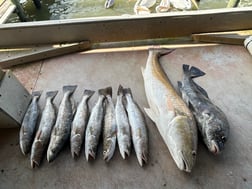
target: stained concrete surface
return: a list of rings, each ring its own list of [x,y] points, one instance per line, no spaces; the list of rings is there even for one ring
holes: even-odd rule
[[[198,83],[207,90],[210,98],[225,112],[230,123],[230,136],[223,153],[217,156],[210,154],[199,139],[196,165],[190,174],[182,172],[177,168],[170,154],[153,122],[146,115],[149,137],[149,163],[141,168],[138,163],[133,149],[129,158],[122,160],[117,146],[114,156],[109,163],[105,163],[102,158],[102,145],[99,146],[96,161],[86,162],[83,149],[81,155],[77,160],[73,160],[70,154],[69,143],[60,153],[54,162],[48,164],[45,158],[39,168],[30,169],[29,156],[23,156],[19,148],[18,135],[19,129],[0,130],[0,188],[106,188],[110,189],[117,188],[180,188],[252,188],[252,106],[251,102],[252,96],[252,58],[243,47],[223,45],[209,47],[191,48],[184,48],[178,49],[169,55],[162,57],[160,61],[165,71],[174,85],[182,76],[182,64],[184,63],[196,66],[206,72],[206,76],[196,79]],[[110,52],[104,53],[80,53],[59,57],[44,61],[39,68],[33,69],[34,64],[27,65],[26,71],[22,72],[18,67],[14,71],[18,77],[23,78],[23,84],[30,89],[30,82],[36,80],[34,90],[45,90],[40,100],[40,107],[44,106],[45,91],[50,90],[60,90],[55,102],[58,106],[62,96],[62,85],[77,84],[78,87],[74,95],[76,102],[80,101],[84,88],[96,90],[108,86],[113,86],[113,99],[115,103],[117,89],[119,84],[131,88],[135,99],[139,104],[141,108],[148,106],[146,99],[140,67],[145,66],[148,52],[144,51]],[[90,104],[91,108],[97,99],[97,94],[91,98]],[[29,80],[25,79],[26,73]]]

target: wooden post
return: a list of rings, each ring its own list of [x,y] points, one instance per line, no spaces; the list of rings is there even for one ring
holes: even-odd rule
[[[20,0],[11,0],[16,6],[16,10],[17,14],[19,17],[20,21],[25,22],[28,20],[26,16],[23,8],[19,1]]]
[[[241,0],[229,0],[228,5],[227,3],[227,8],[230,8],[237,7],[240,1]]]
[[[37,9],[40,9],[41,7],[41,5],[40,0],[33,0],[34,4]]]

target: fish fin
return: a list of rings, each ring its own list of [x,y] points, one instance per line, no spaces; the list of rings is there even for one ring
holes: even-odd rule
[[[58,93],[58,91],[50,91],[46,92],[46,98],[50,98],[49,97],[53,100]]]
[[[192,105],[190,101],[188,101],[187,104],[190,110],[195,110],[193,105]]]
[[[131,96],[132,96],[132,92],[130,88],[125,88],[123,89],[124,95],[129,94]]]
[[[100,95],[104,95],[104,96],[108,95],[112,97],[112,87],[106,87],[108,88],[100,89],[98,91],[99,96]]]
[[[197,89],[199,91],[207,98],[209,98],[208,94],[205,89],[204,89],[196,83],[193,81],[193,83]]]
[[[42,90],[40,91],[34,91],[32,92],[32,96],[34,96],[35,98],[35,96],[39,98],[40,98],[41,95],[43,91]]]
[[[85,89],[84,91],[84,95],[88,96],[89,98],[93,96],[95,92],[96,91]]]
[[[190,77],[191,78],[195,78],[200,77],[205,75],[205,73],[198,68],[193,66],[190,68],[190,65],[184,64],[183,65],[183,70],[184,74]]]
[[[143,67],[141,67],[141,71],[144,78],[145,72],[145,68]]]
[[[146,113],[151,119],[153,122],[157,122],[156,121],[157,116],[154,111],[149,108],[144,108],[144,109]]]
[[[123,96],[123,86],[120,84],[118,88],[117,95],[121,95],[122,94]]]
[[[199,68],[192,66],[190,69],[191,77],[193,78],[200,77],[205,75],[205,72],[201,71]]]
[[[77,85],[65,85],[67,86],[63,86],[63,93],[70,92],[70,94],[73,94],[77,87]]]

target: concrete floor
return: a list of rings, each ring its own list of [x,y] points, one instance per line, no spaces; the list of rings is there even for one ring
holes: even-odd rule
[[[122,160],[117,147],[114,157],[108,164],[102,160],[102,151],[101,144],[98,153],[97,160],[86,162],[83,151],[79,159],[73,161],[68,144],[52,164],[48,164],[45,158],[39,168],[31,169],[29,157],[21,154],[18,140],[19,129],[10,129],[0,130],[0,188],[72,188],[102,188],[106,189],[127,188],[144,188],[148,189],[159,188],[194,188],[252,188],[252,101],[252,58],[243,47],[223,45],[219,46],[186,48],[178,49],[171,54],[161,58],[162,66],[174,85],[182,76],[182,64],[186,63],[200,68],[208,74],[196,81],[207,90],[210,97],[226,114],[231,127],[229,140],[223,153],[218,156],[211,155],[199,139],[197,162],[191,174],[182,172],[177,168],[157,129],[146,115],[149,134],[149,163],[142,168],[138,164],[134,151],[128,159]],[[142,108],[148,106],[145,95],[140,67],[145,65],[147,57],[147,51],[136,51],[130,50],[125,52],[89,53],[78,53],[13,68],[14,73],[29,91],[34,90],[45,90],[40,100],[40,106],[44,106],[45,91],[58,89],[60,92],[55,101],[58,106],[62,96],[62,86],[68,84],[77,84],[78,88],[74,95],[76,102],[80,100],[82,92],[85,88],[96,90],[108,86],[113,86],[113,97],[114,101],[119,83],[126,87],[131,87],[135,99]],[[97,94],[91,98],[90,104],[92,107],[97,98]]]

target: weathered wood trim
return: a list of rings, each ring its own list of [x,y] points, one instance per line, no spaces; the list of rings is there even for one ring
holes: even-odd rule
[[[197,42],[219,43],[226,44],[240,45],[244,45],[244,42],[245,38],[251,35],[252,35],[252,30],[248,30],[250,31],[244,31],[230,32],[212,33],[194,34],[192,35],[192,39]]]
[[[15,10],[16,6],[9,0],[5,0],[1,2],[0,3],[0,24],[2,24],[6,22],[6,21],[13,12]]]
[[[70,43],[88,40],[92,43],[109,42],[124,41],[150,39],[173,37],[188,36],[194,33],[211,32],[226,31],[252,29],[252,24],[251,20],[252,16],[252,7],[248,7],[244,8],[221,9],[209,10],[194,11],[180,12],[172,12],[165,14],[153,14],[145,16],[121,16],[109,17],[87,18],[66,20],[46,21],[24,23],[6,24],[0,26],[0,47],[26,45],[52,44],[59,43]]]
[[[79,43],[66,46],[58,47],[57,48],[53,47],[46,49],[40,50],[35,52],[31,52],[26,54],[22,54],[15,57],[11,57],[3,60],[0,60],[0,67],[3,69],[9,68],[10,67],[16,65],[32,62],[42,60],[48,58],[54,57],[71,53],[76,52],[83,51],[89,49],[91,44],[87,41],[86,41]]]

